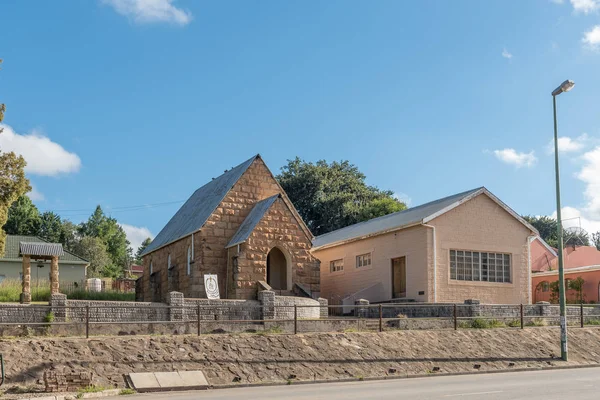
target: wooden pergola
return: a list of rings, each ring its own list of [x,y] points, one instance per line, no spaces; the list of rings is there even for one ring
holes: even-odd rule
[[[21,304],[29,304],[31,301],[31,260],[50,260],[50,274],[51,294],[59,293],[59,268],[58,263],[59,257],[64,255],[62,245],[58,243],[34,242],[20,242],[20,253],[22,256],[23,279],[22,280],[22,292],[20,298]]]

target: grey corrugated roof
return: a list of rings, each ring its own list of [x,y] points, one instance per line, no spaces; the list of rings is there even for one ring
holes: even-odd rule
[[[22,255],[43,256],[63,256],[64,252],[62,246],[62,244],[58,243],[32,242],[20,242],[20,252]]]
[[[257,202],[256,204],[242,223],[226,247],[227,248],[237,245],[246,241],[256,226],[271,206],[281,195],[278,194]]]
[[[226,172],[200,188],[196,190],[164,227],[145,250],[142,255],[145,255],[181,238],[194,232],[202,227],[213,212],[238,180],[259,155],[257,155]]]
[[[369,235],[422,222],[426,218],[431,215],[436,213],[470,195],[485,188],[481,187],[475,189],[460,193],[440,199],[415,207],[359,223],[334,231],[316,237],[313,241],[313,247],[320,247],[326,245]]]
[[[4,255],[0,257],[0,260],[21,260],[20,245],[22,242],[43,243],[48,243],[47,241],[41,238],[33,236],[13,235],[7,235],[5,245],[5,250]],[[60,258],[59,263],[68,262],[83,264],[88,264],[88,261],[63,249],[64,253]]]

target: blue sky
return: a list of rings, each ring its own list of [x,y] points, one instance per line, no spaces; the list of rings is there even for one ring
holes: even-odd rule
[[[5,131],[0,137],[0,149],[21,152],[29,162],[28,174],[36,191],[31,195],[41,210],[53,210],[77,223],[87,217],[98,203],[124,225],[134,246],[147,234],[157,234],[185,198],[213,177],[259,152],[274,172],[296,155],[309,161],[348,159],[366,173],[368,183],[397,193],[413,205],[484,185],[521,214],[551,215],[555,211],[553,158],[548,146],[552,138],[552,90],[568,77],[577,83],[573,91],[558,96],[563,193],[566,217],[580,216],[585,229],[600,231],[600,0],[473,1],[296,1],[88,0],[43,2],[25,1],[1,2],[2,32],[0,55],[4,62],[0,77],[0,101],[6,103]]]

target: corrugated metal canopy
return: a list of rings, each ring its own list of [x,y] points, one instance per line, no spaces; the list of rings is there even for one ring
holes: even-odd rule
[[[407,226],[422,222],[426,218],[479,191],[485,189],[481,187],[440,199],[415,207],[359,223],[334,231],[316,237],[313,241],[313,247],[319,247],[335,243],[362,237],[396,228]]]
[[[195,191],[192,195],[184,204],[164,227],[145,250],[142,255],[145,255],[181,238],[194,232],[202,227],[213,212],[238,180],[259,155],[257,155],[226,172]]]
[[[271,206],[281,195],[278,194],[257,202],[246,218],[242,223],[226,247],[227,248],[240,244],[246,241],[256,226]]]
[[[32,242],[20,242],[19,246],[21,255],[41,256],[45,257],[54,256],[63,256],[64,252],[62,246],[62,244],[58,243]]]

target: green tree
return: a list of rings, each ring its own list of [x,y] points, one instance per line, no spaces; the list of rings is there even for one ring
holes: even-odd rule
[[[382,190],[366,184],[364,174],[360,172],[356,166],[347,161],[327,163],[324,159],[314,163],[304,161],[297,157],[293,160],[288,160],[288,164],[281,168],[281,172],[277,177],[281,185],[313,234],[318,235],[392,212],[404,209],[405,204],[394,198],[393,192]]]
[[[579,303],[583,303],[584,301],[584,294],[583,292],[585,281],[582,277],[578,277],[575,279],[569,280],[568,285],[568,289],[576,290],[577,294],[577,302]]]
[[[594,246],[600,251],[600,231],[597,232],[592,234],[592,241]]]
[[[146,238],[141,244],[137,250],[135,256],[135,261],[138,265],[142,263],[142,254],[144,251],[152,241],[152,239],[150,238]]]
[[[109,255],[113,265],[118,266],[123,270],[128,268],[131,257],[130,243],[127,239],[125,232],[114,218],[106,216],[100,206],[97,206],[94,212],[87,221],[81,224],[78,230],[80,235],[93,237],[101,239],[106,246]]]
[[[78,230],[78,226],[68,220],[63,220],[61,225],[59,242],[62,243],[64,248],[69,251],[75,252],[75,248],[79,240]]]
[[[528,216],[523,216],[523,218],[538,230],[542,238],[551,246],[557,249],[558,245],[557,224],[556,219],[544,216],[540,217]],[[563,231],[563,242],[564,246],[589,246],[590,243],[588,234],[583,231],[571,233]]]
[[[63,243],[63,247],[67,248],[63,242],[63,223],[60,216],[52,211],[47,211],[40,215],[40,223],[38,231],[38,236],[50,242],[55,243]]]
[[[40,212],[27,195],[22,195],[13,203],[9,209],[7,222],[4,226],[4,231],[10,235],[23,235],[34,236],[38,235],[41,223]]]
[[[107,247],[101,238],[95,237],[85,236],[76,242],[73,248],[74,253],[90,262],[88,269],[88,277],[98,277],[103,276],[104,270],[112,264],[110,256],[107,251]]]
[[[24,170],[26,163],[22,156],[18,156],[13,152],[0,152],[0,227],[3,227],[7,221],[9,209],[13,203],[22,195],[31,190],[29,181],[25,176]],[[4,250],[6,234],[2,228],[0,228],[0,255],[4,255]],[[4,104],[0,103],[0,124],[3,120],[6,108]],[[3,129],[0,126],[0,135]]]

